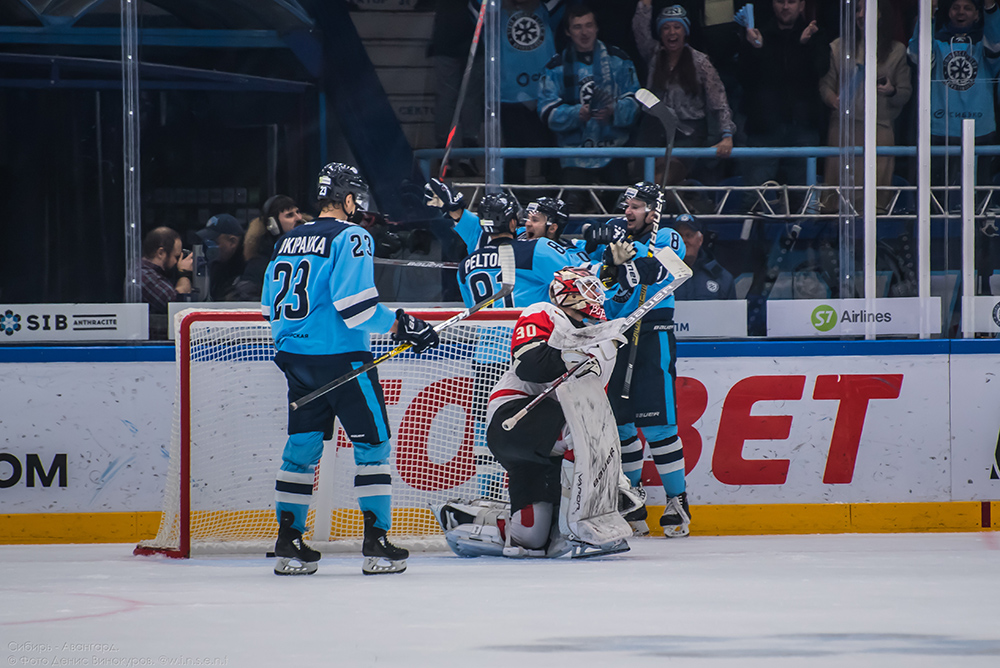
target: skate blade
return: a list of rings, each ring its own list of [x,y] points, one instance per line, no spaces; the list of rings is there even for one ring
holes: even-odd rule
[[[574,559],[584,559],[607,556],[624,553],[630,551],[630,547],[625,539],[621,540],[608,546],[596,546],[583,543],[575,544],[570,552],[570,557]]]
[[[690,533],[688,525],[671,525],[663,527],[664,537],[667,538],[678,538],[687,537]]]
[[[315,573],[318,568],[317,562],[302,562],[293,558],[278,557],[275,562],[274,573],[283,576],[288,575],[292,576],[297,575],[310,575]]]
[[[394,561],[377,557],[365,557],[362,568],[363,574],[368,575],[403,573],[406,569],[406,559]]]

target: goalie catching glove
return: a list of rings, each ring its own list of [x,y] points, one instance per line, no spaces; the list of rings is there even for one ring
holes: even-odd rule
[[[442,209],[443,212],[449,213],[464,208],[464,197],[462,193],[458,192],[454,192],[441,180],[432,178],[424,187],[424,191],[425,203],[429,206]]]
[[[396,314],[396,330],[391,334],[394,341],[412,344],[414,353],[420,354],[429,348],[436,347],[439,343],[439,335],[427,322],[408,314],[402,309],[397,309]]]

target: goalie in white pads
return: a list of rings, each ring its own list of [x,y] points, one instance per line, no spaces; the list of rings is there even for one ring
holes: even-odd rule
[[[487,409],[487,441],[489,449],[508,472],[509,506],[494,501],[452,502],[434,509],[451,548],[460,556],[557,557],[571,552],[573,557],[611,554],[629,549],[624,539],[633,532],[619,514],[620,452],[614,420],[604,389],[614,365],[620,335],[594,342],[587,350],[562,350],[549,344],[559,339],[559,331],[582,329],[605,318],[602,306],[604,295],[602,283],[584,269],[568,267],[556,272],[549,291],[551,303],[537,303],[525,309],[515,325],[512,341],[512,365],[493,389]],[[504,424],[582,361],[583,366],[507,431]]]

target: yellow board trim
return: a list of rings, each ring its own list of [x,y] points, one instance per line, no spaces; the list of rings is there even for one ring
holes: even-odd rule
[[[1000,502],[977,502],[906,503],[727,505],[708,505],[692,506],[691,535],[747,535],[987,531],[1000,530]],[[155,537],[160,523],[161,512],[0,514],[0,544],[121,543],[127,543]],[[408,528],[426,524],[430,513],[423,509],[394,509],[394,533],[406,534]],[[361,533],[360,512],[348,511],[334,520],[334,527],[354,526]],[[648,522],[653,535],[663,535],[657,521],[664,507],[650,506]],[[983,503],[990,504],[990,527],[982,527]]]

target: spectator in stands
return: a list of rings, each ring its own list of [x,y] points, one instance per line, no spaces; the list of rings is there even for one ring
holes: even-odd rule
[[[667,6],[658,15],[655,27],[660,42],[655,41],[650,30],[651,0],[638,0],[633,20],[633,29],[636,42],[643,57],[647,61],[649,74],[645,86],[676,112],[680,121],[692,129],[691,135],[678,132],[675,137],[675,146],[714,146],[717,156],[724,157],[731,155],[736,128],[721,79],[706,55],[691,48],[686,41],[691,29],[686,10],[679,5]],[[685,165],[687,177],[715,185],[720,179],[721,167],[717,160],[687,160]],[[644,116],[640,124],[638,144],[646,146],[666,146],[663,126],[651,116]]]
[[[234,300],[232,293],[235,282],[242,276],[246,263],[244,256],[244,241],[245,231],[239,221],[231,215],[223,213],[210,218],[205,227],[196,233],[202,241],[208,263],[209,294],[199,298],[214,301]]]
[[[437,0],[437,4],[431,38],[427,52],[433,66],[435,85],[434,133],[437,147],[445,147],[458,100],[458,96],[474,32],[480,2],[476,0]],[[479,145],[478,135],[483,121],[483,48],[479,48],[468,83],[455,136],[452,141],[452,148],[474,147]],[[463,176],[472,176],[477,170],[469,159],[454,161],[456,174]]]
[[[704,245],[704,236],[700,222],[691,214],[681,214],[674,218],[672,226],[683,238],[685,245],[685,262],[693,271],[693,276],[680,286],[675,293],[676,300],[736,299],[734,276],[715,259],[713,255]]]
[[[295,200],[285,195],[275,195],[268,199],[261,208],[261,215],[250,222],[244,239],[243,250],[245,266],[241,276],[234,282],[231,296],[234,301],[259,301],[262,290],[264,273],[273,253],[275,243],[280,236],[302,223],[304,219]]]
[[[831,110],[827,144],[838,147],[841,142],[840,129],[843,112],[849,110],[854,119],[854,144],[862,144],[864,137],[864,81],[865,3],[859,2],[856,8],[855,44],[849,52],[852,65],[849,76],[852,96],[847,100],[840,99],[844,58],[842,38],[837,38],[831,45],[830,68],[820,81],[820,97]],[[906,49],[900,42],[892,40],[890,23],[880,12],[877,21],[877,113],[876,144],[880,146],[895,146],[894,123],[912,94],[911,73],[906,57]],[[879,155],[876,160],[876,186],[891,186],[895,163],[894,157]],[[835,186],[839,185],[840,157],[832,157],[825,160],[824,185]],[[855,177],[855,185],[861,187],[864,177],[863,158],[859,156],[851,162]],[[837,209],[839,200],[835,192],[829,191],[823,197],[824,208]],[[882,209],[886,206],[891,195],[888,191],[878,193],[878,204]],[[855,197],[856,207],[862,202],[859,189]]]
[[[994,0],[988,0],[984,8],[979,0],[946,0],[944,7],[948,19],[934,34],[932,47],[931,104],[931,138],[933,144],[960,144],[962,119],[975,119],[976,145],[996,143],[996,121],[994,105],[994,89],[1000,66],[1000,15]],[[960,172],[960,160],[932,159],[932,182],[939,185],[945,183],[947,163],[947,183],[956,183]],[[909,44],[909,55],[914,62],[918,62],[919,20]],[[980,158],[978,171],[981,182],[988,182],[991,177],[988,159]]]
[[[740,77],[743,88],[742,99],[748,145],[759,147],[784,147],[815,146],[819,145],[822,111],[818,83],[829,67],[828,43],[818,33],[820,29],[815,20],[807,23],[804,14],[805,0],[772,0],[774,16],[756,28],[746,30],[740,48]],[[805,159],[758,158],[749,161],[743,171],[747,185],[759,185],[774,178],[788,184],[805,184]],[[747,199],[748,204],[756,197],[751,193]]]
[[[556,52],[556,29],[562,16],[564,0],[503,0],[501,7],[501,28],[504,37],[501,41],[500,85],[501,103],[501,128],[503,145],[511,147],[547,147],[553,144],[552,133],[538,118],[539,79],[544,68]],[[509,159],[504,161],[505,182],[522,184],[525,180],[525,159]]]
[[[625,144],[637,119],[639,106],[634,95],[639,88],[633,64],[621,49],[606,46],[597,38],[598,28],[593,12],[586,5],[576,5],[567,10],[566,30],[571,42],[566,50],[552,58],[543,72],[539,94],[539,116],[555,132],[559,147],[598,147],[621,146]],[[596,157],[562,158],[562,182],[568,184],[590,184],[602,182],[611,185],[629,183],[629,175],[626,160]],[[581,211],[583,205],[567,196],[567,204],[574,210]]]
[[[192,292],[192,279],[193,255],[188,251],[183,250],[180,235],[173,229],[166,227],[158,227],[147,233],[143,241],[140,277],[142,301],[149,304],[150,339],[167,339],[167,310],[169,302],[182,301]]]

